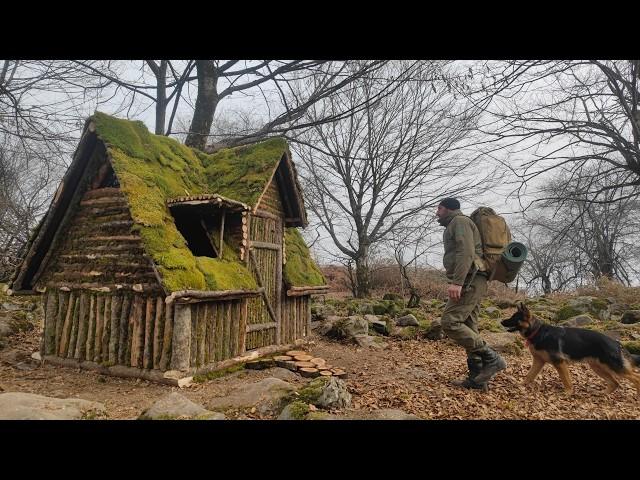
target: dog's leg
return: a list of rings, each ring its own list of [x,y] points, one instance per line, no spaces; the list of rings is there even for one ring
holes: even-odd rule
[[[536,377],[540,372],[545,364],[544,360],[537,356],[533,356],[533,363],[530,370],[527,375],[523,383],[524,386],[531,384]]]
[[[566,362],[558,362],[560,363],[554,364],[554,368],[558,371],[560,378],[565,388],[565,392],[569,395],[573,395],[573,389],[571,380],[570,376]]]
[[[618,388],[619,384],[614,376],[608,369],[597,362],[588,362],[591,367],[597,375],[598,374],[607,383],[608,387],[605,393],[610,394]]]

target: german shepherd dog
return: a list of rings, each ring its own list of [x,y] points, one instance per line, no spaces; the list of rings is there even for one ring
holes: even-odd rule
[[[632,382],[636,390],[640,395],[640,374],[633,372],[633,366],[640,366],[640,355],[634,355],[626,351],[619,342],[599,332],[579,328],[559,327],[546,324],[531,314],[525,304],[519,304],[515,313],[509,318],[500,323],[511,332],[517,331],[527,339],[528,348],[533,358],[533,364],[523,383],[528,386],[539,373],[546,363],[551,363],[558,372],[567,394],[571,395],[574,391],[567,366],[571,362],[587,362],[595,373],[605,380],[608,386],[605,394],[610,394],[619,387],[618,379],[625,378]]]

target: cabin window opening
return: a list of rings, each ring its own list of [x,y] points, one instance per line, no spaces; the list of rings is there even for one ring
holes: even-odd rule
[[[197,210],[188,208],[175,208],[170,210],[174,217],[175,224],[179,231],[186,240],[188,247],[195,256],[204,256],[216,259],[219,255],[212,241],[207,227],[208,223]]]

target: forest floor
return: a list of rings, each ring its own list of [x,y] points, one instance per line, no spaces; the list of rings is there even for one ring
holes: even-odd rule
[[[605,395],[605,383],[585,365],[576,364],[569,366],[576,392],[571,396],[565,395],[557,372],[547,365],[531,388],[520,385],[531,364],[531,357],[526,351],[519,355],[504,354],[509,367],[494,378],[489,392],[469,391],[450,385],[450,381],[465,374],[466,367],[464,351],[450,341],[406,340],[386,338],[387,348],[382,350],[369,349],[328,340],[313,333],[306,348],[311,354],[324,358],[331,364],[348,372],[346,383],[352,397],[351,407],[333,414],[347,418],[363,418],[374,410],[388,408],[399,409],[426,419],[640,419],[640,398],[630,384],[624,381],[619,389],[611,395]],[[40,329],[8,336],[6,346],[0,350],[0,392],[25,392],[60,398],[78,398],[104,403],[109,419],[136,419],[141,412],[167,393],[177,391],[196,403],[205,404],[212,398],[228,395],[234,388],[272,376],[269,370],[241,370],[225,376],[179,389],[146,381],[105,376],[94,372],[41,364],[31,359],[31,354],[38,350]],[[261,416],[256,411],[225,412],[229,419],[269,419],[277,416]],[[303,385],[308,379],[296,376],[292,383]]]

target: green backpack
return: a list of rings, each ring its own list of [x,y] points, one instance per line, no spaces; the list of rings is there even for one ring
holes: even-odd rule
[[[486,207],[479,207],[469,216],[477,227],[481,236],[483,251],[483,258],[485,266],[485,270],[489,275],[488,279],[500,281],[506,283],[511,281],[516,277],[510,278],[512,275],[507,270],[501,260],[503,254],[511,241],[511,232],[504,218],[496,213],[492,208]]]

